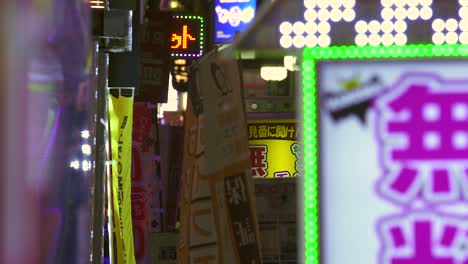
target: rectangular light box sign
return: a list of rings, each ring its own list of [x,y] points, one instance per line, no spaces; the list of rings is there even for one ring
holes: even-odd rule
[[[399,46],[306,48],[303,54],[303,110],[304,180],[303,199],[305,264],[340,264],[344,263],[377,264],[424,264],[429,263],[468,264],[468,70],[468,46],[448,45],[417,45]]]
[[[197,58],[203,56],[204,46],[204,19],[201,15],[175,14],[172,18],[170,38],[170,52],[172,57],[177,58]]]
[[[253,23],[255,16],[256,4],[256,0],[215,0],[215,23],[214,27],[215,31],[215,36],[214,43],[229,43],[233,41],[236,33],[236,31],[242,32],[246,29]]]
[[[279,119],[281,120],[250,120],[248,123],[249,141],[249,145],[252,173],[252,177],[263,178],[278,178],[297,177],[303,166],[302,161],[302,148],[297,140],[298,130],[295,120]]]

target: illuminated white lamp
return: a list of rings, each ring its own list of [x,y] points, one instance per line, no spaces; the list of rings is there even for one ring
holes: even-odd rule
[[[464,6],[460,8],[459,13],[460,18],[464,19],[467,18],[468,18],[468,6]]]
[[[292,33],[293,29],[293,27],[291,23],[286,21],[280,24],[279,29],[280,33],[284,35],[288,35]]]
[[[459,4],[462,6],[468,6],[468,0],[459,0]]]
[[[432,23],[432,29],[436,32],[442,32],[445,28],[445,23],[442,19],[439,18],[435,19]]]
[[[287,78],[287,70],[285,67],[279,66],[262,66],[260,70],[260,74],[262,79],[268,81],[281,81]]]
[[[317,12],[313,9],[307,9],[304,14],[304,16],[305,20],[311,22],[316,20],[317,18]]]
[[[85,155],[91,155],[91,146],[88,144],[84,144],[81,146],[82,152]]]
[[[444,43],[445,41],[445,35],[441,32],[435,32],[432,36],[432,42],[435,44],[439,45]]]
[[[330,23],[326,22],[320,22],[318,25],[318,32],[323,35],[329,33],[331,29]]]
[[[83,160],[82,163],[82,170],[85,171],[89,171],[91,168],[91,162],[86,160]]]
[[[407,13],[408,19],[413,20],[413,21],[419,18],[419,9],[416,7],[410,7],[407,11]]]
[[[398,0],[394,1],[394,3],[397,8],[401,8],[405,7],[406,4],[407,6],[407,1],[405,0]]]
[[[297,35],[302,35],[305,31],[305,26],[303,22],[299,21],[298,21],[293,24],[293,32]]]
[[[459,22],[459,26],[460,30],[467,32],[468,32],[468,19],[463,19]]]
[[[330,11],[329,13],[328,9],[320,9],[318,12],[318,19],[321,21],[325,21],[329,20],[330,16]]]
[[[325,35],[320,35],[318,39],[318,45],[322,47],[325,47],[330,46],[331,42],[331,39],[329,35],[327,35],[323,34]]]
[[[402,20],[406,19],[407,15],[407,12],[405,8],[399,7],[395,9],[395,11],[394,15],[397,20]]]
[[[424,7],[422,8],[421,8],[420,12],[420,16],[423,20],[427,20],[431,18],[433,14],[433,12],[432,8],[428,7]]]
[[[381,26],[381,30],[385,33],[390,33],[392,32],[394,28],[394,24],[390,21],[388,20],[386,20],[382,22]]]
[[[290,48],[293,44],[293,40],[291,36],[287,35],[280,37],[280,43],[281,47],[286,48]]]
[[[316,7],[317,5],[317,0],[304,0],[304,6],[307,8],[311,9]]]
[[[375,34],[379,32],[381,28],[381,27],[380,23],[376,20],[373,20],[369,22],[368,27],[369,32]]]
[[[434,1],[432,0],[420,0],[420,5],[424,7],[428,7],[431,6],[432,2]]]
[[[318,40],[317,36],[313,35],[308,35],[306,38],[305,43],[306,41],[306,46],[309,47],[314,47],[318,45]]]
[[[326,9],[329,5],[329,3],[330,5],[329,0],[317,0],[317,3],[318,7],[322,9]]]
[[[462,32],[459,37],[459,39],[460,43],[464,44],[468,44],[468,32]]]
[[[295,71],[296,69],[296,65],[297,57],[295,56],[286,55],[288,56],[284,56],[283,61],[284,67],[289,71]]]
[[[366,34],[357,34],[355,38],[355,41],[356,45],[360,46],[364,46],[367,45],[369,40]]]
[[[331,10],[330,15],[330,19],[334,22],[338,22],[342,19],[343,15],[343,13],[340,9],[336,8],[335,8]]]
[[[417,7],[419,5],[420,1],[418,0],[406,0],[407,5],[410,7]]]
[[[79,169],[80,167],[80,162],[77,160],[72,161],[70,163],[70,167],[74,169]]]
[[[310,35],[316,33],[318,29],[318,27],[317,23],[313,22],[307,22],[305,25],[305,32]]]
[[[381,15],[382,19],[386,20],[390,20],[394,17],[394,13],[393,9],[389,7],[386,7],[381,10]]]
[[[343,19],[347,22],[351,22],[355,19],[356,15],[355,11],[353,10],[355,9],[348,8],[344,10],[343,15]]]
[[[371,34],[369,37],[369,44],[372,46],[376,46],[380,44],[381,39],[379,35],[377,34]]]
[[[297,48],[303,48],[305,45],[305,37],[302,35],[296,35],[295,37],[294,35],[293,42],[293,46]]]
[[[394,5],[394,0],[381,0],[381,3],[384,8],[388,8],[392,7],[393,3]]]
[[[395,22],[394,27],[395,32],[402,33],[406,31],[407,29],[407,23],[405,21],[399,20]]]
[[[458,27],[458,21],[452,18],[450,19],[448,19],[445,24],[445,27],[447,31],[452,32],[456,31]]]
[[[383,34],[381,38],[381,41],[384,46],[389,46],[393,44],[394,39],[392,34],[388,33],[384,34]]]
[[[446,43],[450,44],[454,44],[458,42],[458,34],[455,32],[448,32],[445,37],[445,39]]]
[[[407,41],[407,37],[406,34],[402,33],[397,33],[394,38],[394,41],[396,45],[405,45]]]
[[[343,0],[343,5],[346,9],[350,9],[354,8],[354,7],[356,3],[356,1],[354,0]]]
[[[333,9],[337,9],[341,7],[343,2],[342,0],[330,0],[329,3],[330,1],[330,5]]]
[[[89,138],[90,134],[90,131],[88,130],[82,130],[81,133],[81,137],[85,139]]]
[[[366,22],[362,20],[359,20],[355,25],[355,29],[357,33],[362,34],[367,32],[368,28],[368,26]]]

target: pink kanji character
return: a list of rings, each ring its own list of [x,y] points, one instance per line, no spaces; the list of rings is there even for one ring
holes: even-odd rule
[[[252,176],[257,177],[264,177],[268,175],[267,170],[268,166],[267,159],[267,147],[268,146],[265,145],[261,146],[249,146],[250,151],[250,155],[252,172]]]
[[[391,220],[384,223],[383,234],[383,254],[380,260],[380,264],[419,264],[423,263],[440,264],[457,264],[461,263],[458,257],[459,244],[457,243],[463,235],[465,230],[462,224],[432,215],[427,215],[423,216],[413,216]]]
[[[456,200],[460,198],[461,189],[457,183],[456,176],[464,172],[465,164],[468,160],[468,82],[463,88],[454,91],[445,81],[442,88],[434,87],[434,82],[426,82],[429,84],[417,84],[407,85],[403,84],[396,88],[399,93],[391,92],[378,99],[377,104],[379,112],[380,138],[384,144],[382,148],[386,173],[380,187],[383,195],[401,203],[409,202],[421,194],[425,200],[435,202]],[[405,140],[395,141],[403,136]]]

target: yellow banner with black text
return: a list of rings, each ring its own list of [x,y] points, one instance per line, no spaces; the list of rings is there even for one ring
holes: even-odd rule
[[[111,179],[112,185],[112,197],[114,228],[117,254],[117,264],[135,264],[134,245],[133,238],[131,208],[131,172],[132,138],[133,110],[133,88],[110,88],[109,97],[109,117],[111,140],[111,153],[113,162],[112,167],[112,175]]]

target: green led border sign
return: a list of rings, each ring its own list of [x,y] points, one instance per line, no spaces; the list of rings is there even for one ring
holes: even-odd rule
[[[302,72],[303,92],[302,104],[303,122],[304,168],[304,233],[305,251],[303,256],[306,264],[316,264],[320,263],[320,235],[319,216],[318,149],[318,136],[317,125],[318,121],[317,96],[316,69],[317,61],[324,60],[374,59],[398,59],[450,57],[468,57],[468,45],[456,44],[437,45],[429,44],[421,44],[419,45],[393,46],[341,46],[323,47],[305,48],[303,52]]]
[[[204,44],[204,17],[197,15],[173,15],[170,37],[170,43],[169,47],[170,51],[172,57],[179,58],[197,58],[203,56]]]

